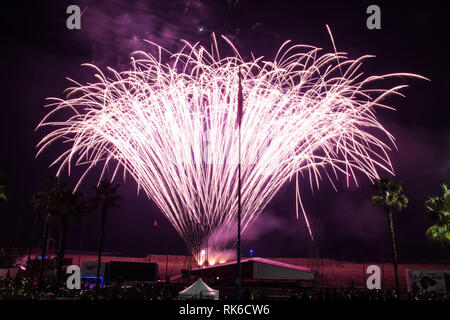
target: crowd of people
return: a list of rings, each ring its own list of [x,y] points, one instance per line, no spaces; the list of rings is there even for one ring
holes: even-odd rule
[[[36,300],[67,299],[92,300],[96,299],[105,300],[176,300],[178,293],[187,285],[180,283],[167,283],[163,282],[153,283],[136,283],[132,285],[126,285],[119,280],[99,290],[97,298],[93,285],[86,282],[82,283],[81,289],[68,289],[62,286],[56,290],[51,279],[44,281],[39,290],[38,277],[28,276],[19,276],[14,279],[5,277],[0,278],[0,300],[18,300],[27,299]],[[290,293],[286,299],[298,301],[393,301],[397,300],[422,301],[435,301],[450,300],[450,296],[447,292],[431,291],[402,292],[398,295],[395,290],[371,290],[349,286],[348,288],[302,288]],[[243,290],[243,300],[265,300],[274,298],[269,293],[263,290],[252,290],[248,288]],[[221,299],[228,299],[227,295],[222,294]]]
[[[311,301],[400,301],[437,301],[450,300],[450,295],[443,291],[426,291],[404,292],[397,293],[396,290],[391,289],[383,290],[371,290],[364,288],[353,288],[349,287],[347,288],[340,287],[342,288],[324,288],[302,291],[299,292],[290,296],[290,300]]]
[[[184,288],[182,284],[176,283],[139,283],[131,285],[125,285],[120,281],[105,287],[100,287],[96,298],[95,285],[82,281],[80,289],[69,289],[65,286],[61,286],[55,290],[53,279],[45,279],[39,288],[38,277],[26,276],[22,276],[14,279],[5,277],[0,278],[0,300],[21,300],[25,299],[40,300],[47,300],[56,299],[63,300],[68,299],[93,300],[97,298],[101,300],[113,300],[117,299],[132,300],[175,300],[179,291]]]

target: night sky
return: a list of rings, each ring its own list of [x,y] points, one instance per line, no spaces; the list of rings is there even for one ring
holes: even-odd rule
[[[252,54],[272,58],[281,44],[286,40],[321,47],[326,52],[334,51],[325,24],[330,26],[338,51],[348,52],[350,59],[369,54],[377,56],[367,61],[362,70],[368,75],[398,72],[408,72],[423,75],[431,80],[398,79],[396,83],[408,83],[410,87],[402,91],[407,98],[391,97],[385,103],[396,107],[397,111],[382,110],[377,113],[384,126],[395,136],[398,149],[390,153],[397,179],[401,181],[410,202],[406,210],[395,216],[400,261],[448,259],[449,250],[426,240],[425,233],[428,223],[424,216],[424,202],[428,196],[440,194],[440,183],[450,183],[450,146],[449,105],[450,62],[447,49],[449,29],[445,10],[427,1],[418,6],[406,1],[398,1],[394,4],[375,2],[381,7],[381,30],[369,30],[366,26],[366,8],[373,2],[357,1],[336,2],[318,1],[206,0],[176,1],[164,0],[131,1],[23,1],[2,7],[1,43],[0,172],[6,175],[9,201],[0,207],[0,247],[24,244],[30,237],[34,216],[29,199],[56,170],[47,166],[65,149],[62,144],[56,145],[35,160],[37,142],[44,136],[45,130],[34,130],[47,111],[44,107],[47,97],[64,97],[63,90],[70,85],[66,76],[81,82],[92,81],[92,72],[80,65],[88,61],[104,68],[108,66],[121,70],[129,68],[129,52],[150,49],[142,39],[148,39],[174,51],[181,46],[180,39],[209,44],[212,32],[228,36],[246,58]],[[385,216],[371,205],[369,198],[371,191],[367,177],[358,176],[360,185],[347,187],[341,182],[337,193],[327,181],[313,195],[306,180],[302,189],[302,198],[309,216],[318,234],[321,256],[346,260],[389,260],[391,251]],[[187,247],[163,215],[143,193],[137,195],[135,183],[129,179],[121,184],[120,194],[125,198],[121,210],[111,212],[107,223],[105,251],[136,256],[151,254],[187,254]],[[308,236],[303,219],[295,217],[295,189],[294,183],[284,186],[243,238],[244,254],[252,247],[258,257],[305,257],[311,254],[308,249]],[[93,212],[83,221],[72,221],[67,249],[96,251],[100,212]],[[72,4],[79,5],[84,14],[81,19],[81,30],[67,30],[66,25],[66,8]],[[91,197],[99,172],[93,171],[80,189]],[[63,180],[74,184],[83,172],[76,169],[70,177],[63,175]],[[52,230],[57,234],[56,224]],[[37,235],[33,243],[38,244]]]

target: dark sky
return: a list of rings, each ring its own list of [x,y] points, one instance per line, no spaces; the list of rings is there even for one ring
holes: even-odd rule
[[[450,181],[449,75],[448,34],[449,29],[445,9],[428,1],[419,6],[407,1],[397,1],[393,4],[377,2],[381,9],[381,30],[366,29],[366,9],[372,2],[358,1],[335,2],[322,1],[200,0],[186,1],[154,0],[142,1],[73,1],[23,1],[3,6],[1,24],[1,49],[0,170],[7,178],[9,202],[1,207],[0,246],[18,244],[30,237],[33,217],[29,199],[56,170],[47,166],[65,146],[54,146],[50,151],[35,159],[35,146],[45,133],[34,129],[45,114],[45,97],[63,97],[63,90],[69,86],[68,77],[84,82],[90,80],[91,73],[80,65],[85,62],[91,62],[103,68],[107,66],[122,70],[128,68],[130,51],[149,48],[141,39],[148,39],[175,51],[180,45],[179,39],[209,43],[211,32],[228,36],[246,57],[252,53],[270,58],[285,40],[322,47],[326,51],[333,50],[326,24],[331,28],[338,50],[348,52],[351,59],[370,53],[377,56],[365,64],[364,71],[368,74],[407,72],[423,75],[432,81],[407,80],[406,98],[390,98],[388,103],[398,110],[377,113],[385,127],[395,136],[398,149],[390,153],[397,179],[403,181],[404,190],[410,200],[409,208],[395,216],[400,260],[447,259],[449,251],[427,241],[424,234],[428,225],[424,215],[424,201],[428,196],[440,193],[440,183]],[[308,186],[302,188],[302,197],[310,218],[317,230],[321,256],[349,260],[385,260],[390,258],[390,245],[383,213],[371,207],[369,199],[370,190],[368,178],[360,177],[360,188],[341,185],[336,193],[327,182],[312,194]],[[181,239],[152,202],[144,194],[136,195],[136,183],[125,180],[120,190],[125,199],[122,211],[111,212],[107,227],[105,250],[128,255],[144,256],[149,253],[185,254],[187,250]],[[258,256],[309,256],[304,220],[295,218],[295,192],[293,184],[284,186],[244,237],[244,253],[253,248]],[[96,250],[99,213],[92,213],[84,223],[74,221],[71,226],[68,249]],[[84,13],[81,20],[81,30],[67,30],[66,25],[66,7],[76,3]],[[91,196],[96,172],[82,185],[82,191]],[[74,183],[81,172],[76,172],[63,180]],[[153,228],[153,220],[158,220],[158,229]]]

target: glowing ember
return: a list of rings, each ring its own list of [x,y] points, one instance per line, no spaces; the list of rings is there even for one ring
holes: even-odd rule
[[[239,66],[241,68],[244,101],[242,125],[242,232],[246,230],[282,186],[292,178],[296,178],[297,216],[301,207],[298,174],[308,173],[311,188],[317,187],[324,174],[331,181],[344,177],[349,185],[351,179],[357,184],[355,172],[361,172],[371,180],[378,179],[378,170],[393,171],[387,152],[394,139],[377,120],[373,107],[391,108],[381,103],[381,99],[407,86],[400,85],[390,89],[376,89],[373,81],[396,76],[418,76],[410,74],[393,74],[363,78],[359,69],[366,56],[350,61],[344,53],[319,54],[321,49],[309,46],[283,44],[273,62],[257,58],[245,61],[230,42],[224,38],[235,52],[234,56],[221,58],[215,37],[211,52],[196,44],[189,44],[165,61],[165,50],[161,48],[157,57],[141,52],[133,53],[131,71],[119,73],[109,68],[112,77],[108,77],[95,67],[97,82],[84,85],[75,82],[75,87],[69,88],[66,100],[51,97],[53,110],[42,120],[39,127],[49,126],[53,129],[39,143],[39,153],[59,139],[69,148],[52,163],[59,165],[58,176],[66,166],[69,173],[73,164],[87,167],[76,188],[91,169],[101,164],[103,168],[99,182],[109,165],[115,163],[113,180],[121,167],[134,178],[138,185],[159,207],[190,248],[199,263],[229,260],[223,253],[235,244],[235,222],[237,211],[237,141],[236,126]],[[65,121],[51,120],[53,115],[60,111],[72,113]]]

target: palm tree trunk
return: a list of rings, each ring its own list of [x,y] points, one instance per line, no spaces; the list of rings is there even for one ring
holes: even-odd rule
[[[47,216],[45,219],[44,230],[42,238],[41,249],[42,247],[41,256],[41,261],[39,274],[38,289],[41,290],[42,288],[43,277],[45,262],[45,258],[47,251],[47,247],[49,231],[49,220]]]
[[[67,235],[69,223],[69,219],[67,218],[62,218],[61,233],[60,246],[58,255],[58,259],[57,274],[55,284],[55,291],[57,291],[59,287],[62,276],[63,259],[64,259],[65,248]]]
[[[26,269],[28,274],[30,270],[31,253],[32,254],[33,241],[35,236],[35,229],[37,221],[37,217],[35,214],[34,221],[32,231],[30,239],[29,250],[28,255]]]
[[[395,276],[397,294],[399,294],[399,287],[398,268],[398,258],[396,245],[394,228],[393,221],[392,212],[390,209],[388,212],[388,217],[390,229],[391,238],[392,246],[393,260]]]
[[[101,225],[99,237],[98,255],[97,264],[97,270],[96,279],[95,294],[96,300],[98,297],[99,285],[100,273],[101,259],[103,247],[104,237],[104,231],[106,219],[106,216],[107,208],[104,204],[102,207],[102,212]]]

